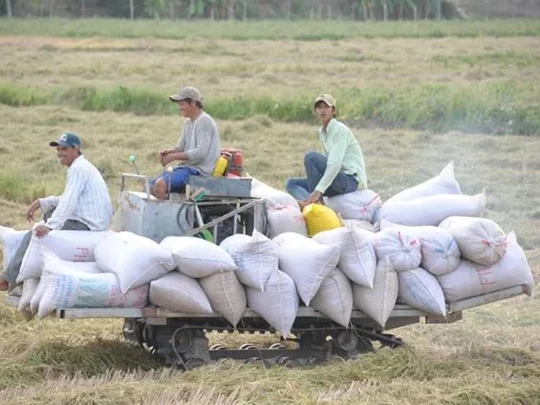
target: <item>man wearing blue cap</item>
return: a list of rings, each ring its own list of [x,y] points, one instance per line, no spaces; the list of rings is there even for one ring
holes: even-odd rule
[[[35,200],[28,209],[26,217],[28,221],[34,221],[34,213],[40,208],[44,215],[45,223],[34,228],[35,237],[43,238],[52,230],[73,230],[102,231],[107,229],[112,216],[112,205],[106,184],[101,174],[95,166],[85,159],[80,150],[81,142],[78,136],[73,133],[64,133],[58,140],[49,142],[49,146],[56,148],[59,162],[68,168],[65,188],[62,196],[51,196]],[[10,284],[15,284],[24,255],[30,243],[33,231],[29,231],[25,236],[19,248],[10,263],[0,276],[0,290],[7,290]]]

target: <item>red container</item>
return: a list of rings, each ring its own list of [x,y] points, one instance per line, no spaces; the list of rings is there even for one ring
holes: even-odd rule
[[[229,164],[227,173],[241,177],[243,174],[243,152],[241,149],[237,149],[228,147],[223,147],[225,148],[221,148],[221,153],[226,154],[230,156]]]

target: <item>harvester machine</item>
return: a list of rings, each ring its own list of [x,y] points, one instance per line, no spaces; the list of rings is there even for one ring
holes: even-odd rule
[[[375,321],[360,311],[353,310],[350,325],[346,328],[330,320],[321,313],[309,307],[300,307],[289,339],[276,338],[276,342],[269,347],[260,347],[251,343],[242,344],[239,348],[231,349],[218,344],[209,345],[209,333],[269,334],[275,331],[267,322],[251,309],[247,309],[239,323],[234,327],[219,314],[199,315],[176,312],[153,306],[142,308],[73,308],[57,309],[56,314],[58,318],[125,318],[123,334],[127,341],[140,345],[170,365],[188,370],[224,358],[230,358],[247,362],[259,362],[265,366],[278,364],[290,366],[316,364],[336,355],[346,359],[382,347],[397,348],[403,344],[402,340],[387,331],[418,323],[451,323],[462,319],[462,310],[523,294],[523,287],[520,286],[448,304],[446,317],[435,316],[405,305],[396,305],[383,330]],[[185,194],[171,194],[168,200],[156,200],[149,192],[148,188],[143,192],[126,190],[126,180],[133,179],[147,183],[145,175],[123,174],[115,227],[117,231],[129,231],[149,238],[159,242],[167,236],[196,236],[219,244],[226,237],[236,233],[251,234],[255,228],[265,234],[267,227],[264,199],[251,198],[251,179],[242,177],[238,178],[189,176]]]

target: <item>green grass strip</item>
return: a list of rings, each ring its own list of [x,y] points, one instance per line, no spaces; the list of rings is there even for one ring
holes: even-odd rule
[[[467,21],[456,20],[434,21],[393,21],[389,22],[326,20],[322,21],[275,21],[271,20],[255,21],[218,21],[212,22],[208,20],[188,21],[184,20],[134,20],[97,18],[93,19],[29,18],[0,18],[0,35],[23,35],[69,37],[76,38],[89,37],[187,39],[195,37],[203,38],[242,40],[282,40],[287,39],[303,41],[338,40],[349,38],[418,38],[459,37],[476,37],[491,36],[502,37],[525,36],[540,36],[540,19],[526,19],[471,20]]]
[[[451,130],[480,133],[540,135],[540,85],[526,85],[511,81],[501,83],[481,84],[465,87],[438,85],[428,85],[394,88],[375,87],[338,91],[336,95],[339,101],[339,117],[357,124],[393,128],[428,130],[439,132]],[[22,87],[9,83],[0,84],[0,103],[12,106],[63,105],[87,111],[110,111],[134,113],[138,115],[153,115],[176,114],[176,107],[162,94],[146,88],[129,88],[121,86],[109,89],[99,89],[92,87],[55,88],[50,90]],[[314,122],[311,106],[311,96],[301,95],[295,98],[279,99],[263,96],[246,96],[209,100],[205,109],[216,118],[226,120],[246,119],[255,115],[265,115],[277,121],[288,122]]]

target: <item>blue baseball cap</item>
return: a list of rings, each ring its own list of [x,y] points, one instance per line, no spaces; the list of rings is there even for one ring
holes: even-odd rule
[[[55,141],[52,141],[48,144],[52,147],[79,147],[81,146],[81,142],[79,138],[76,134],[67,132],[67,133],[62,134],[59,139]]]

